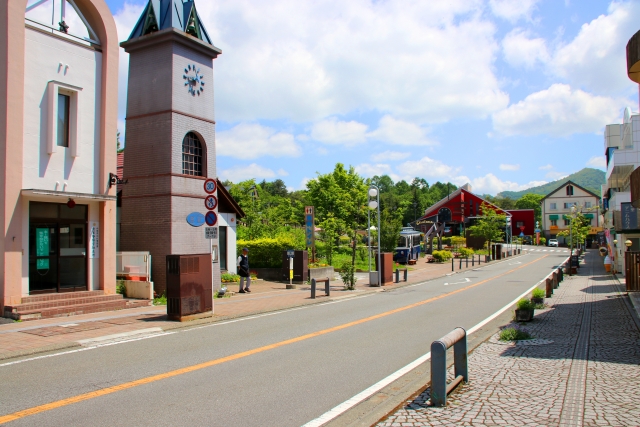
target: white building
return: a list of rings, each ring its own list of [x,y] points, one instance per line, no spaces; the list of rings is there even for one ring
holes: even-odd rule
[[[593,238],[597,232],[601,231],[600,215],[598,210],[599,202],[599,196],[571,181],[567,181],[543,198],[541,202],[542,216],[542,227],[543,233],[546,239],[557,238],[560,244],[564,244],[568,240],[561,236],[557,236],[558,233],[569,229],[570,220],[570,216],[572,212],[572,207],[576,206],[583,214],[586,218],[591,220],[591,230],[589,238]]]
[[[631,208],[630,175],[640,164],[640,116],[633,112],[627,107],[624,111],[623,124],[611,124],[606,126],[604,137],[604,152],[607,166],[606,183],[602,187],[602,208],[604,215],[605,234],[610,251],[613,255],[614,269],[619,272],[624,272],[624,259],[622,255],[626,248],[624,244],[625,240],[631,240],[632,244],[631,250],[640,250],[640,227],[635,223],[631,225],[622,222],[622,211]]]

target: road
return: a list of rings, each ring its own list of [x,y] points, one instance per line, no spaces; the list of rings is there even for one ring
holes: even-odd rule
[[[567,252],[534,252],[499,263],[484,264],[478,269],[387,292],[382,292],[284,311],[186,329],[150,338],[82,351],[69,351],[43,358],[27,359],[18,363],[0,363],[0,423],[12,426],[180,426],[185,425],[240,426],[300,426],[318,417],[427,353],[432,342],[459,325],[468,329],[482,321],[532,287],[567,257]]]

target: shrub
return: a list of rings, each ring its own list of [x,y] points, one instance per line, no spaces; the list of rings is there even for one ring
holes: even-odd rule
[[[154,298],[153,303],[154,306],[161,305],[167,305],[166,291],[161,296]]]
[[[532,298],[545,298],[546,294],[547,293],[543,290],[539,288],[535,288],[532,292]]]
[[[344,284],[345,289],[354,290],[357,279],[355,276],[355,270],[353,266],[350,261],[345,261],[341,266],[339,274]]]
[[[546,245],[546,238],[544,237],[540,237],[540,244],[542,245]]]
[[[236,274],[228,273],[223,273],[221,276],[222,283],[223,282],[227,283],[230,282],[239,282],[240,280],[240,276]]]
[[[447,246],[451,246],[452,240],[452,238],[450,237],[443,237],[441,240],[443,245]]]
[[[467,258],[471,257],[474,253],[473,249],[472,249],[464,247],[457,250],[459,252],[461,257],[466,258]]]
[[[533,310],[534,306],[532,302],[529,299],[523,298],[517,302],[517,309],[522,310]]]
[[[439,251],[438,250],[434,250],[432,254],[432,255],[436,262],[444,262],[452,258],[452,255],[450,251],[443,250]]]
[[[119,280],[118,282],[117,280],[116,293],[119,294],[123,295],[123,297],[126,297],[126,287],[124,281],[125,280]]]
[[[457,248],[462,247],[466,245],[466,238],[459,236],[452,236],[450,239],[451,244],[455,247]]]
[[[517,326],[512,326],[505,328],[500,331],[499,337],[500,341],[510,341],[525,340],[533,338],[532,337],[529,332],[525,329],[516,325]]]
[[[296,246],[295,239],[284,236],[279,236],[276,238],[264,238],[252,240],[237,240],[238,255],[242,252],[242,248],[247,247],[249,250],[249,263],[252,268],[276,268],[282,266],[282,257],[283,251],[290,249],[304,249]]]

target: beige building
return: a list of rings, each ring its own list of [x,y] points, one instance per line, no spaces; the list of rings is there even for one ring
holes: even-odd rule
[[[541,203],[542,215],[542,231],[544,236],[548,239],[553,238],[557,238],[560,244],[565,243],[565,239],[561,236],[557,236],[558,233],[565,230],[569,230],[570,218],[574,205],[586,218],[590,219],[592,228],[590,235],[594,235],[598,232],[602,230],[598,207],[599,203],[599,197],[590,191],[576,184],[571,181],[567,181],[542,199]]]
[[[104,0],[59,0],[44,2],[21,0],[3,0],[0,4],[0,162],[0,219],[3,229],[0,239],[0,313],[17,317],[20,310],[33,312],[34,306],[25,305],[25,298],[38,294],[58,294],[67,292],[94,291],[93,296],[115,294],[115,187],[110,186],[110,173],[116,173],[118,43],[115,22]]]

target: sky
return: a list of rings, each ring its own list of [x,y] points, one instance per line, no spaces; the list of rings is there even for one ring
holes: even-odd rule
[[[492,194],[507,190],[517,191],[564,177],[585,167],[605,168],[603,130],[606,124],[621,123],[624,107],[638,111],[638,87],[626,75],[626,43],[640,27],[640,1],[519,0],[215,0],[196,0],[196,7],[214,44],[224,52],[214,60],[217,168],[218,177],[236,182],[247,179],[283,180],[290,190],[303,189],[308,180],[332,170],[337,162],[352,166],[364,177],[387,174],[395,181],[421,177],[430,183],[449,181],[461,186],[469,181],[475,193]],[[147,0],[106,0],[115,18],[120,39],[126,41]],[[119,129],[125,135],[128,54],[121,50],[119,101]]]

